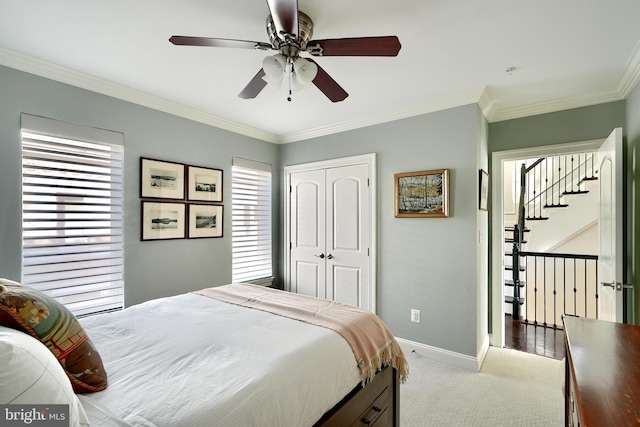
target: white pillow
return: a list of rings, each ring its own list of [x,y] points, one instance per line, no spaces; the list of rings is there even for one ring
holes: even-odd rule
[[[25,333],[0,325],[0,360],[2,364],[0,371],[0,404],[69,404],[69,427],[75,427],[88,426],[89,424],[83,408],[73,390],[69,379],[55,356],[42,343]]]

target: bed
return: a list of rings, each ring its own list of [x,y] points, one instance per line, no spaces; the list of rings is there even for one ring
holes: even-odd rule
[[[79,321],[100,356],[108,377],[108,385],[103,390],[77,394],[82,409],[91,426],[268,426],[399,425],[399,385],[406,377],[408,368],[401,350],[386,327],[375,315],[361,310],[331,302],[253,285],[234,284],[150,301],[130,307],[122,311],[83,318]],[[353,326],[344,325],[355,316]],[[383,328],[378,333],[366,328]]]

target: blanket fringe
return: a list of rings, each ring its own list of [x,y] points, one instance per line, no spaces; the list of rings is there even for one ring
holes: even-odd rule
[[[385,346],[378,350],[369,364],[361,367],[362,381],[363,385],[371,381],[382,368],[389,365],[397,369],[399,377],[401,383],[405,383],[408,377],[409,371],[409,367],[405,357],[398,343],[394,339],[387,342]]]

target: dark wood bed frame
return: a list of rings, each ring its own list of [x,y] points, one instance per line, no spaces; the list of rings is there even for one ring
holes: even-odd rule
[[[313,427],[350,426],[399,427],[400,387],[399,377],[396,368],[386,367],[379,372],[371,382],[364,386],[358,385],[340,402],[330,410],[316,423]]]

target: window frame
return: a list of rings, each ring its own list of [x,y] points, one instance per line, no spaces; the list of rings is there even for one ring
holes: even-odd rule
[[[234,157],[232,165],[232,282],[237,283],[250,283],[269,286],[273,283],[273,263],[272,202],[273,198],[271,165],[242,158]]]
[[[121,310],[124,306],[124,140],[122,133],[78,125],[23,113],[21,117],[21,224],[22,228],[21,279],[22,284],[43,292],[67,307],[75,316],[84,316],[106,311]]]

